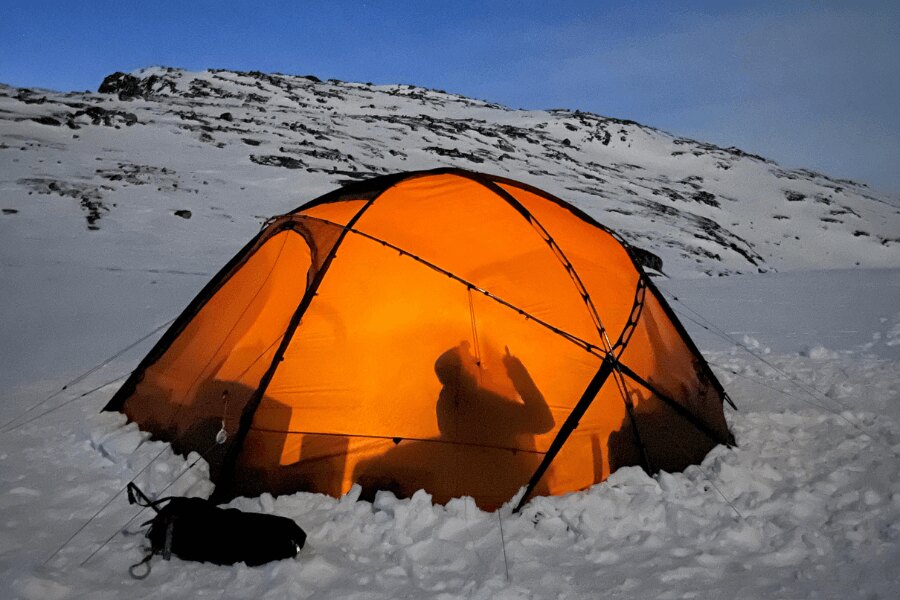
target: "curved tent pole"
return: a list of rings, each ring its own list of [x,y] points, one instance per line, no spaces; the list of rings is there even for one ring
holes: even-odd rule
[[[525,491],[513,511],[514,514],[519,512],[558,453],[578,424],[589,406],[612,372],[614,367],[615,359],[608,355],[602,362],[600,367],[586,388],[582,396],[565,421],[556,437],[553,441],[545,456],[528,483]]]
[[[303,296],[290,321],[269,367],[261,379],[259,385],[244,407],[234,439],[223,460],[220,479],[211,498],[215,501],[222,501],[232,492],[234,473],[238,457],[243,449],[243,445],[257,409],[285,353],[302,318],[316,294],[342,242],[352,227],[372,204],[376,198],[388,188],[383,188],[381,192],[368,200],[344,227]]]
[[[582,340],[548,323],[544,323],[514,306],[477,287],[469,287],[496,300],[603,359],[601,365],[555,439],[516,510],[520,509],[531,492],[610,375],[615,377],[627,409],[631,409],[624,385],[623,372],[641,385],[641,378],[634,378],[634,373],[618,360],[630,338],[643,306],[643,295],[648,287],[692,353],[697,357],[703,373],[725,400],[729,400],[722,387],[665,300],[639,267],[627,243],[619,236],[582,211],[537,188],[501,177],[453,168],[435,169],[382,176],[345,186],[301,206],[282,217],[287,222],[299,213],[316,205],[350,199],[367,201],[346,225],[335,225],[342,230],[293,314],[272,361],[241,415],[239,428],[223,465],[221,488],[227,488],[233,481],[235,467],[256,411],[302,318],[309,306],[331,263],[348,232],[354,232],[386,245],[391,245],[352,228],[361,216],[381,194],[401,181],[430,175],[449,174],[467,178],[485,186],[512,205],[533,227],[565,267],[589,311],[600,333],[603,347]],[[499,186],[498,182],[507,183],[518,189],[528,190],[567,209],[576,217],[611,235],[620,242],[637,268],[639,279],[635,302],[630,319],[616,343],[611,343],[588,294],[574,268],[551,236],[526,208],[508,192]],[[123,403],[134,391],[146,368],[155,363],[208,300],[267,239],[281,228],[292,228],[289,223],[280,223],[277,217],[270,227],[266,227],[210,281],[163,336],[105,408],[109,410],[121,409]],[[650,465],[632,414],[629,410],[637,441],[643,452],[646,466]],[[455,275],[404,251],[409,256],[456,279]],[[677,413],[705,433],[685,409],[686,414]]]
[[[396,251],[401,255],[408,257],[456,281],[465,286],[471,291],[477,292],[514,311],[526,318],[544,327],[597,356],[603,358],[606,354],[604,350],[598,346],[551,324],[465,279],[419,256],[405,250],[387,241],[360,230],[347,226],[349,232]],[[306,218],[341,227],[342,226],[325,219],[318,217],[306,216]]]
[[[629,340],[631,334],[643,308],[644,275],[642,270],[636,266],[638,277],[636,292],[636,304],[637,314],[633,308],[630,319],[615,346],[611,343],[606,328],[592,299],[576,269],[550,233],[530,211],[516,198],[493,181],[479,175],[469,177],[495,194],[505,201],[527,221],[546,244],[567,272],[578,294],[581,298],[597,331],[606,354],[617,358],[616,348],[619,356],[628,340],[622,340],[627,332]],[[654,473],[654,468],[640,433],[634,413],[634,408],[621,371],[618,367],[618,360],[612,362],[612,374],[632,426],[635,441],[640,450],[644,469],[649,473]],[[529,484],[529,492],[538,482],[534,478]],[[568,439],[568,432],[563,439]],[[557,438],[562,435],[562,429]]]
[[[541,189],[519,181],[500,176],[478,173],[474,174],[488,178],[494,182],[504,183],[510,186],[530,192],[567,210],[583,221],[609,234],[622,244],[635,267],[641,274],[643,271],[628,242],[617,232],[600,223],[584,211]],[[722,397],[726,401],[737,411],[737,408],[729,397],[707,362],[668,303],[652,280],[644,275],[645,284],[651,293],[658,302],[688,348],[696,357],[704,375]]]
[[[611,374],[619,369],[621,365],[618,358],[624,351],[635,327],[640,313],[639,307],[643,302],[642,286],[638,286],[633,308],[629,320],[613,348],[617,349],[617,353],[610,353],[606,355],[597,372],[589,383],[581,397],[567,418],[535,472],[529,481],[523,494],[513,512],[519,512],[562,447],[579,424],[581,418],[587,410]],[[629,411],[636,439],[646,461],[646,450],[637,431],[634,419]]]

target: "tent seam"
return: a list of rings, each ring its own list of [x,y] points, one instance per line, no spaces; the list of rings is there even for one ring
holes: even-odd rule
[[[525,311],[517,306],[438,265],[411,253],[387,241],[361,230],[349,228],[349,232],[360,236],[374,242],[397,251],[402,255],[407,257],[451,278],[470,289],[476,291],[485,296],[518,313],[526,318],[538,324],[601,359],[607,354],[597,345],[582,339]],[[333,222],[317,217],[308,217],[325,223],[334,224]],[[603,353],[598,355],[598,351]]]

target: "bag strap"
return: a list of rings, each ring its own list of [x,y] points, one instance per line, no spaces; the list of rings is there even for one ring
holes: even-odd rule
[[[130,504],[136,504],[139,506],[152,508],[158,515],[160,512],[159,505],[172,499],[174,496],[165,497],[157,500],[152,500],[133,482],[129,482],[127,486],[128,499]],[[150,549],[141,561],[130,566],[129,571],[130,575],[135,579],[142,580],[149,576],[151,569],[150,563],[155,553],[153,549]],[[164,546],[162,553],[164,559],[169,560],[171,556],[172,537],[174,521],[171,517],[164,519],[166,529]],[[152,523],[157,519],[154,518],[144,523],[142,527]],[[139,574],[138,570],[141,566],[145,566],[147,570]]]
[[[152,560],[154,554],[151,549],[142,560],[129,567],[129,574],[135,579],[142,580],[149,576],[151,569],[150,561]],[[146,565],[146,571],[141,574],[137,573],[137,569],[143,565]]]
[[[165,539],[162,553],[164,560],[170,560],[172,552],[173,533],[175,518],[168,518],[166,521]]]
[[[136,504],[139,506],[151,508],[158,513],[160,512],[158,506],[163,503],[170,500],[175,497],[173,496],[164,497],[156,500],[152,500],[132,481],[127,484],[127,491],[129,504]]]

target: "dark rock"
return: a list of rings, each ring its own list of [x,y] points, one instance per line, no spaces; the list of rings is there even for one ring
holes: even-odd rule
[[[663,187],[658,190],[654,190],[652,193],[655,195],[663,195],[667,196],[670,200],[677,201],[681,201],[685,198],[677,191],[667,187]]]
[[[303,169],[306,165],[303,161],[296,158],[276,155],[250,155],[250,160],[255,163],[261,165],[282,167],[292,169]]]
[[[746,152],[736,147],[729,147],[724,149],[724,151],[735,156],[739,157],[744,158],[744,157],[771,164],[773,162],[759,155]]]
[[[47,97],[43,96],[36,98],[34,96],[34,91],[27,89],[21,89],[16,96],[16,99],[26,104],[42,104],[47,101]]]
[[[121,72],[116,72],[105,78],[98,89],[98,93],[117,94],[120,100],[130,100],[136,98],[150,99],[166,88],[171,92],[175,92],[175,86],[173,82],[153,75],[143,79]]]
[[[698,191],[691,196],[696,201],[716,208],[720,207],[720,203],[716,199],[715,195],[711,193],[704,191]]]
[[[10,215],[17,214],[19,211],[17,209],[5,208],[1,210],[4,215]]]
[[[116,72],[104,78],[98,89],[98,93],[117,94],[120,100],[129,100],[136,97],[141,97],[143,92],[140,79],[132,75],[121,72]]]
[[[37,123],[45,125],[54,126],[60,126],[61,122],[54,118],[49,116],[44,116],[40,117],[32,118],[31,120]]]
[[[805,195],[798,192],[790,191],[785,191],[786,200],[790,202],[794,202],[803,201],[806,197]]]
[[[87,228],[90,230],[99,230],[99,222],[103,213],[109,211],[100,198],[85,194],[80,199],[80,205],[86,213],[85,218],[87,222]]]
[[[262,104],[267,103],[270,99],[270,97],[261,95],[253,93],[249,93],[245,98],[246,102]]]
[[[115,127],[122,124],[128,126],[132,126],[138,122],[137,116],[133,113],[115,110],[107,110],[98,106],[91,106],[85,109],[67,115],[67,126],[73,129],[79,129],[78,118],[84,116],[88,117],[93,125],[102,125]]]
[[[465,153],[460,151],[456,148],[449,148],[451,149],[431,146],[423,148],[423,150],[436,153],[437,155],[453,158],[462,158],[477,163],[483,163],[485,159],[470,153]]]
[[[221,114],[219,118],[222,120],[228,121],[229,122],[233,122],[234,119],[232,114],[229,112],[225,112]]]
[[[662,259],[657,255],[645,249],[634,246],[629,246],[632,255],[639,264],[643,267],[662,273],[663,263]]]
[[[192,211],[185,209],[179,209],[181,210],[176,210],[174,211],[174,215],[180,217],[184,219],[190,219],[192,216]]]

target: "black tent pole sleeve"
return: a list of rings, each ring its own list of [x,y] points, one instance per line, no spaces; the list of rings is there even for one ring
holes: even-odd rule
[[[525,492],[512,513],[518,513],[529,498],[542,477],[572,432],[578,425],[580,420],[613,370],[617,360],[608,355],[601,364],[599,369],[586,388],[582,396],[560,429],[558,434],[551,444],[541,463],[527,485]]]
[[[231,445],[226,452],[216,487],[210,499],[216,503],[222,503],[234,497],[234,478],[237,461],[256,412],[273,377],[282,360],[285,353],[301,320],[316,294],[324,278],[344,239],[353,226],[378,197],[376,195],[367,201],[344,227],[302,298],[290,321],[269,367],[262,377],[259,385],[246,404],[241,415],[238,429]]]

